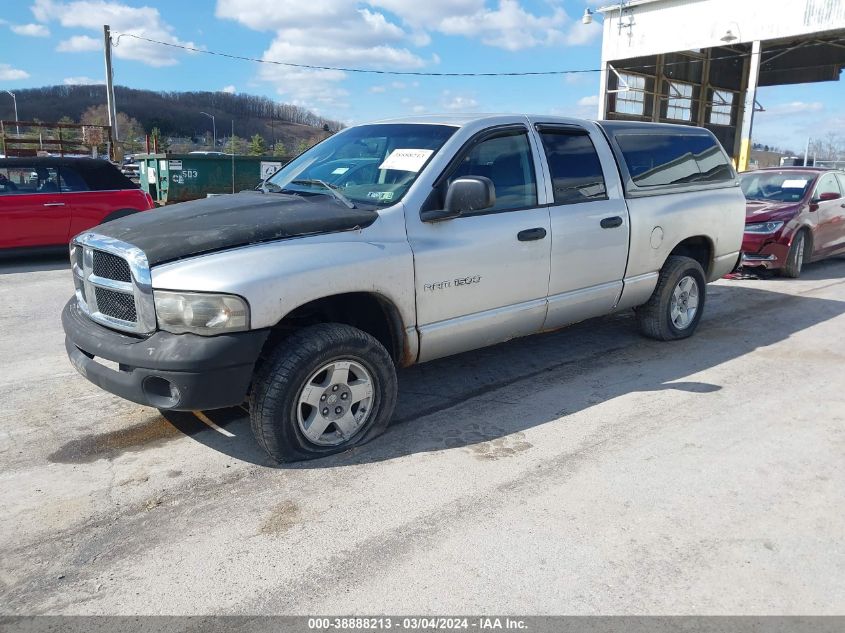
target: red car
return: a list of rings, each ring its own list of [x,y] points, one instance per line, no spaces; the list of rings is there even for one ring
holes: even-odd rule
[[[794,278],[799,276],[804,263],[845,253],[845,171],[802,167],[798,168],[771,168],[742,173],[740,177],[742,189],[747,199],[745,232],[742,247],[742,267],[760,267],[779,271],[781,275]]]
[[[0,249],[5,252],[36,247],[66,246],[73,236],[102,223],[134,213],[155,208],[152,198],[141,190],[108,161],[88,158],[68,158],[35,157],[0,159]]]

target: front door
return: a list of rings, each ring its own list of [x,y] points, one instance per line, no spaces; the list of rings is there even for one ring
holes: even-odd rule
[[[496,127],[477,135],[464,146],[459,157],[438,180],[430,199],[434,205],[442,204],[448,184],[457,177],[473,175],[491,178],[496,190],[495,208],[440,222],[422,222],[415,211],[408,211],[407,232],[414,257],[418,328],[420,333],[420,361],[427,360],[492,344],[539,331],[544,321],[550,264],[551,232],[548,209],[539,205],[546,200],[542,184],[538,187],[538,150],[524,125]]]
[[[536,127],[544,149],[554,203],[550,210],[553,239],[547,317],[543,329],[551,329],[610,312],[620,296],[627,262],[629,235],[629,222],[626,204],[616,178],[608,184],[603,173],[613,173],[616,168],[606,143],[599,139],[594,143],[588,130],[580,126],[537,123]]]
[[[68,235],[71,211],[60,191],[58,174],[56,168],[20,164],[15,166],[0,167],[0,247],[5,248],[64,245],[69,241]]]
[[[814,257],[820,258],[835,254],[845,247],[845,199],[839,183],[834,173],[825,173],[819,180],[813,195],[813,199],[819,205],[816,211],[817,225],[814,247]],[[832,199],[820,200],[822,194],[827,194],[827,197],[838,196]]]

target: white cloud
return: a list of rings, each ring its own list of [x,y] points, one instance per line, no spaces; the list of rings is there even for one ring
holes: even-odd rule
[[[405,0],[371,0],[371,4],[385,8],[399,16],[408,24],[416,28],[433,30],[450,35],[458,35],[481,40],[484,44],[512,51],[539,46],[566,46],[587,44],[600,34],[601,28],[599,24],[584,25],[578,20],[572,20],[561,7],[552,3],[552,13],[547,15],[538,15],[526,10],[518,0],[500,0],[496,8],[488,8],[483,0],[430,0],[420,3],[410,3]]]
[[[219,92],[224,92],[228,95],[232,95],[236,93],[237,91],[234,86],[228,85],[230,86],[224,86],[222,90]]]
[[[59,52],[79,52],[98,51],[103,49],[103,42],[87,35],[76,35],[60,42],[56,49]]]
[[[0,81],[11,81],[29,78],[29,73],[23,70],[14,68],[9,64],[4,63],[0,63]]]
[[[406,0],[370,0],[370,4],[387,10],[398,16],[405,22],[413,27],[438,30],[445,16],[463,16],[476,14],[484,9],[485,0],[426,0],[422,2],[410,2]]]
[[[565,12],[559,0],[534,3],[540,8],[526,9],[522,0],[320,0],[216,0],[215,17],[237,22],[253,30],[274,34],[272,42],[263,55],[264,60],[343,68],[367,68],[389,70],[419,69],[440,63],[440,58],[435,51],[420,52],[431,43],[431,33],[437,33],[476,40],[484,44],[512,51],[541,46],[563,47],[587,43],[601,32],[600,24],[582,25],[578,14],[575,20]],[[258,78],[275,85],[280,94],[296,103],[310,107],[342,107],[347,92],[340,86],[349,73],[331,70],[312,70],[265,64],[258,69]],[[375,94],[382,93],[382,85],[369,88]],[[384,83],[384,92],[400,87]]]
[[[96,79],[85,76],[76,76],[72,77],[64,78],[63,83],[66,85],[99,85],[105,83],[103,79]]]
[[[812,102],[795,101],[767,107],[757,115],[765,118],[770,117],[777,117],[790,116],[802,114],[818,112],[824,110],[824,104],[820,102]]]
[[[588,107],[597,106],[599,102],[599,98],[597,94],[583,97],[576,102],[579,107]]]
[[[422,113],[426,112],[427,108],[425,106],[421,105],[415,105],[411,108],[414,113]]]
[[[49,37],[50,33],[49,29],[45,26],[41,24],[24,24],[22,25],[14,25],[10,27],[13,32],[21,36],[38,37]]]
[[[449,90],[443,92],[442,107],[446,110],[457,112],[470,112],[478,109],[479,103],[475,98],[463,95],[453,95]]]
[[[383,14],[347,0],[317,0],[305,3],[293,2],[269,2],[265,0],[217,0],[216,17],[234,20],[254,30],[275,32],[273,40],[262,56],[264,60],[330,67],[356,67],[388,70],[421,68],[427,63],[424,58],[409,50],[408,44],[413,44],[413,34],[390,20]],[[339,70],[313,70],[274,64],[263,64],[257,73],[261,79],[275,85],[278,92],[295,103],[313,108],[344,107],[347,91],[337,85],[347,78],[347,73]]]
[[[35,0],[32,10],[35,19],[43,23],[54,20],[66,28],[81,28],[101,33],[103,24],[109,24],[116,44],[113,48],[114,58],[133,60],[156,67],[173,65],[177,63],[177,53],[171,48],[127,37],[117,38],[122,33],[142,36],[173,44],[199,48],[194,42],[180,40],[174,33],[174,28],[165,22],[157,9],[149,6],[133,7],[116,1],[102,0]],[[60,44],[60,51],[94,50],[88,38],[84,42],[76,36]],[[76,47],[71,43],[76,40]]]

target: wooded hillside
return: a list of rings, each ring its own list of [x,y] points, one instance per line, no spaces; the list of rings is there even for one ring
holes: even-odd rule
[[[229,137],[234,120],[235,135],[241,138],[250,138],[257,134],[263,138],[269,147],[281,142],[290,149],[310,144],[325,136],[325,131],[335,131],[343,127],[339,122],[321,117],[299,106],[275,102],[265,97],[217,92],[157,92],[117,86],[115,92],[117,110],[138,122],[142,133],[150,133],[157,128],[163,137],[210,139],[212,131],[212,120],[199,112],[207,112],[216,118],[218,140]],[[87,111],[106,103],[105,87],[101,85],[82,86],[51,86],[15,91],[20,119],[56,122],[64,119],[79,122]],[[0,103],[0,119],[14,119],[11,104],[6,105],[5,100]],[[136,135],[139,130],[135,128],[131,132]]]

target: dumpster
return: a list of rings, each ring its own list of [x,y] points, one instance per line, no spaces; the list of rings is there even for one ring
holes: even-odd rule
[[[203,198],[210,194],[222,194],[254,189],[261,181],[273,173],[290,159],[281,157],[210,154],[182,154],[159,153],[155,154],[142,154],[135,156],[139,165],[141,187],[151,195],[156,204],[163,205]]]

